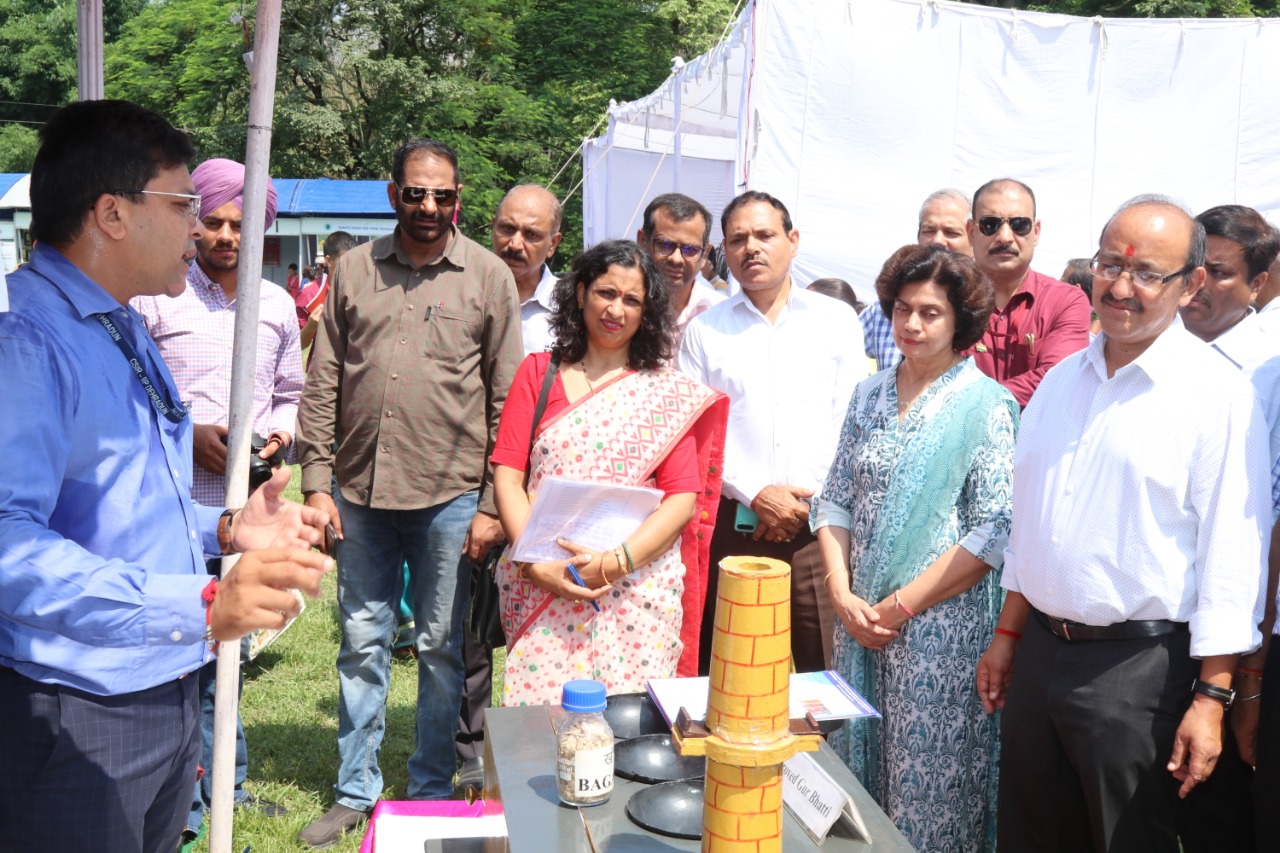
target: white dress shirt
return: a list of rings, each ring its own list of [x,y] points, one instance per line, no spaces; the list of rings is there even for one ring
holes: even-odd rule
[[[520,303],[522,339],[525,357],[533,353],[549,351],[555,342],[551,335],[549,328],[550,316],[554,309],[554,291],[559,277],[550,271],[549,265],[543,264],[541,278],[531,297]]]
[[[728,395],[731,401],[726,441],[723,490],[727,496],[748,505],[766,485],[790,485],[818,491],[829,467],[855,385],[869,374],[858,315],[846,305],[821,294],[810,293],[792,282],[786,304],[772,325],[742,291],[694,318],[685,329],[677,365],[682,372]]]
[[[1105,334],[1049,371],[1023,415],[1016,449],[1013,480],[1013,524],[1002,579],[1005,588],[1022,593],[1034,607],[1052,616],[1099,627],[1127,620],[1171,620],[1190,623],[1192,657],[1246,652],[1259,646],[1266,573],[1264,542],[1270,531],[1270,470],[1264,424],[1251,388],[1238,371],[1209,352],[1177,319],[1142,355],[1108,379],[1103,353]]]
[[[1254,313],[1251,308],[1250,314],[1211,342],[1210,346],[1240,370],[1253,386],[1269,430],[1271,457],[1273,461],[1280,457],[1280,313],[1275,312],[1268,314]],[[1280,514],[1280,505],[1276,505],[1275,512]]]
[[[685,307],[676,318],[677,329],[683,332],[691,320],[708,309],[727,300],[728,296],[720,292],[712,285],[699,275],[693,284],[689,299]]]

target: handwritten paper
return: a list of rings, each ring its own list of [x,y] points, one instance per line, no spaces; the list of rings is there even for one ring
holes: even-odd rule
[[[614,548],[637,530],[643,521],[658,507],[664,493],[655,489],[578,481],[549,476],[542,480],[532,505],[530,516],[512,551],[512,558],[517,561],[539,563],[563,560],[569,555],[556,541],[562,538],[599,551]]]

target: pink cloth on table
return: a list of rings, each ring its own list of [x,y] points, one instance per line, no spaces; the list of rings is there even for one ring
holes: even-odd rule
[[[478,800],[470,804],[463,800],[436,800],[434,801],[379,801],[374,808],[359,853],[372,853],[373,849],[375,828],[378,818],[383,815],[476,818],[489,814],[502,813],[501,803]]]

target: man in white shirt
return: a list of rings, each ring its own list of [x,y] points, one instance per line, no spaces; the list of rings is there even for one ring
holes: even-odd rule
[[[1047,374],[1022,416],[1012,487],[1016,510],[1001,581],[1009,592],[993,642],[978,664],[978,690],[987,709],[1003,706],[998,845],[1007,850],[1177,850],[1183,799],[1215,770],[1237,657],[1259,647],[1265,564],[1263,541],[1271,526],[1270,467],[1262,417],[1247,381],[1226,360],[1205,358],[1204,345],[1182,327],[1177,315],[1204,284],[1204,229],[1172,200],[1144,195],[1124,204],[1104,228],[1094,266],[1093,300],[1104,330],[1089,347],[1065,359]]]
[[[657,196],[645,209],[641,227],[636,236],[636,242],[652,256],[663,273],[669,289],[677,327],[682,332],[693,318],[728,298],[700,276],[703,261],[710,251],[711,214],[702,204],[683,194],[669,193]]]
[[[684,332],[678,363],[683,372],[731,397],[722,497],[710,548],[713,568],[726,555],[768,556],[787,561],[792,567],[792,654],[797,672],[828,669],[836,621],[822,579],[818,545],[808,526],[809,500],[820,487],[831,463],[839,433],[855,385],[868,374],[857,316],[847,305],[795,285],[789,272],[800,241],[785,205],[765,192],[749,191],[732,200],[721,217],[729,268],[742,291],[693,319]],[[703,625],[700,671],[708,671],[717,571],[712,570]]]
[[[558,276],[552,273],[548,264],[561,240],[562,206],[554,194],[537,185],[519,185],[509,190],[500,203],[492,224],[492,249],[511,269],[516,282],[521,315],[522,338],[525,355],[549,350],[554,342],[550,335],[548,324],[550,313],[554,310],[553,295]]]
[[[1209,209],[1196,217],[1207,233],[1206,284],[1179,313],[1186,328],[1250,380],[1267,423],[1272,461],[1280,457],[1280,314],[1258,315],[1249,304],[1268,280],[1268,269],[1280,252],[1280,236],[1257,211],[1243,205],[1223,205]],[[1254,848],[1253,771],[1260,696],[1267,643],[1257,651],[1240,659],[1234,679],[1241,695],[1229,714],[1230,723],[1222,756],[1212,779],[1189,800],[1193,816],[1187,824],[1203,834],[1182,840],[1187,853],[1224,849],[1250,849]],[[1271,574],[1280,569],[1280,554],[1271,554]],[[1269,637],[1272,620],[1263,620],[1262,637]]]

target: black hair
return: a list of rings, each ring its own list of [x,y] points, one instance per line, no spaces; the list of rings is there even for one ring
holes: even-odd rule
[[[324,239],[324,255],[334,258],[335,262],[345,253],[358,245],[356,238],[347,232],[342,230],[332,232]]]
[[[1235,242],[1242,247],[1250,282],[1261,273],[1267,270],[1280,252],[1280,239],[1274,229],[1255,209],[1241,205],[1222,205],[1208,209],[1195,218],[1204,228],[1207,236],[1216,236]]]
[[[735,197],[724,210],[721,217],[722,232],[727,234],[727,225],[732,216],[739,208],[751,203],[759,202],[768,204],[774,208],[781,214],[783,229],[788,235],[794,229],[788,209],[779,199],[767,193],[760,191],[749,190]]]
[[[1036,201],[1035,194],[1029,186],[1021,181],[1013,178],[1005,177],[991,180],[980,186],[973,195],[972,199],[971,210],[976,211],[982,195],[995,189],[1000,185],[1009,184],[1021,188],[1029,197],[1032,203],[1032,218],[1036,218]]]
[[[810,283],[807,289],[814,292],[819,293],[844,302],[855,310],[860,312],[865,306],[858,300],[854,291],[847,281],[837,278],[821,278]]]
[[[1076,258],[1068,261],[1063,273],[1062,281],[1077,287],[1084,292],[1087,297],[1092,301],[1093,276],[1090,258]]]
[[[876,289],[881,308],[887,317],[892,317],[893,306],[903,288],[911,284],[932,281],[944,289],[956,315],[952,347],[958,351],[967,349],[980,341],[988,326],[988,321],[995,305],[994,286],[984,272],[978,268],[973,259],[953,252],[939,245],[922,246],[913,243],[901,247],[886,262],[876,280]]]
[[[587,334],[582,309],[578,303],[578,287],[588,288],[613,266],[640,270],[645,296],[640,326],[629,343],[627,360],[632,369],[657,369],[671,360],[675,349],[675,322],[668,288],[664,276],[650,256],[631,240],[607,240],[581,253],[572,262],[570,271],[557,282],[554,295],[554,307],[550,321],[550,330],[556,341],[555,348],[563,362],[571,363],[583,360],[587,350]]]
[[[642,230],[646,237],[652,237],[655,229],[654,215],[659,210],[664,211],[669,217],[677,222],[682,222],[700,215],[704,224],[702,242],[704,246],[709,242],[712,224],[711,214],[707,208],[695,199],[680,193],[667,193],[655,197],[643,211]]]
[[[401,145],[394,154],[392,168],[392,180],[398,186],[403,186],[406,164],[414,157],[424,155],[433,155],[444,159],[450,163],[453,169],[455,186],[460,182],[460,176],[457,156],[454,150],[446,143],[426,138],[417,138],[408,141]]]
[[[31,237],[59,249],[73,242],[82,232],[88,212],[102,195],[142,189],[162,170],[182,166],[196,154],[187,136],[155,112],[123,99],[75,102],[58,110],[39,131],[40,144],[30,176]]]

